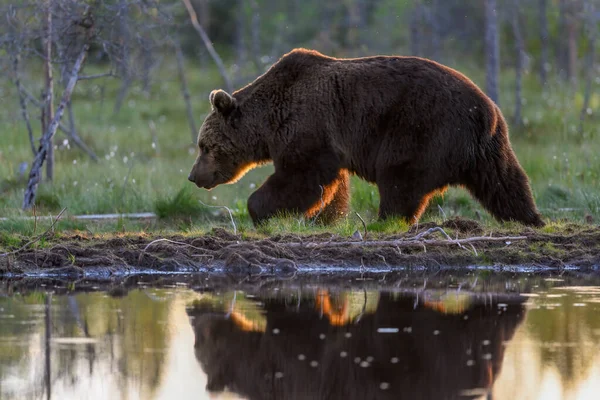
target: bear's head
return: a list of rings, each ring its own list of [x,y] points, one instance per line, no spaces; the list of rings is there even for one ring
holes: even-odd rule
[[[248,140],[244,136],[248,129],[243,123],[239,105],[235,98],[223,90],[216,90],[211,92],[209,97],[212,109],[200,129],[197,142],[199,151],[198,156],[187,179],[201,188],[211,189],[221,184],[232,183],[238,180],[250,169],[256,165],[248,148]]]

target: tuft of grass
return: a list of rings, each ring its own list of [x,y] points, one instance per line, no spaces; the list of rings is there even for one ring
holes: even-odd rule
[[[157,200],[154,207],[156,214],[159,219],[165,219],[186,220],[195,219],[208,216],[210,212],[208,207],[200,203],[192,191],[190,186],[185,186],[178,191],[174,196],[167,197]]]
[[[0,231],[0,251],[9,251],[17,248],[22,245],[23,240],[21,236],[16,234]]]
[[[410,226],[407,221],[401,218],[389,218],[382,221],[378,220],[372,222],[367,225],[367,229],[369,232],[386,233],[395,233],[401,231],[406,231]]]

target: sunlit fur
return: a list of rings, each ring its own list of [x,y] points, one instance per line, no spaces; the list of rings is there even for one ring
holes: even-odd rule
[[[252,162],[242,167],[230,178],[224,183],[227,184],[231,184],[235,183],[241,179],[246,173],[255,168],[263,164],[261,163]]]

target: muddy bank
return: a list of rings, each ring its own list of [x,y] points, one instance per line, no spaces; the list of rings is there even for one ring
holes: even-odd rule
[[[472,220],[451,220],[440,226],[426,224],[397,235],[380,235],[369,233],[366,241],[329,234],[303,236],[291,235],[278,235],[270,237],[239,235],[217,228],[208,234],[198,237],[173,236],[169,237],[131,236],[116,237],[104,240],[94,236],[70,235],[47,239],[44,246],[19,247],[0,256],[0,275],[9,276],[56,274],[79,276],[93,275],[106,276],[145,272],[161,273],[215,271],[223,270],[254,274],[269,272],[287,273],[313,269],[346,270],[369,270],[388,271],[405,268],[439,269],[476,266],[501,268],[512,267],[559,270],[572,269],[594,271],[600,268],[600,228],[565,227],[560,233],[544,233],[528,228],[509,231],[490,232]]]

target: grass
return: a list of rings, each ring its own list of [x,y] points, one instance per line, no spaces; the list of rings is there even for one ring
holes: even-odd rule
[[[147,93],[139,85],[132,88],[120,113],[113,113],[114,100],[119,89],[119,81],[112,79],[79,82],[74,95],[74,108],[78,130],[82,138],[100,157],[98,164],[70,144],[60,132],[56,136],[56,177],[52,183],[42,182],[37,198],[37,215],[57,214],[64,207],[69,215],[99,213],[156,212],[160,219],[151,222],[123,220],[100,223],[81,223],[67,217],[56,226],[56,230],[80,230],[94,233],[131,231],[184,232],[194,234],[231,223],[225,209],[211,208],[201,204],[225,206],[232,210],[239,232],[254,232],[246,207],[246,199],[272,170],[271,165],[253,170],[235,185],[224,185],[209,192],[195,188],[186,178],[195,157],[196,151],[186,117],[175,66],[166,62],[157,72],[153,84]],[[520,161],[530,177],[537,204],[547,220],[583,222],[585,217],[600,219],[600,125],[594,113],[585,122],[583,135],[577,131],[583,91],[555,82],[542,89],[535,76],[527,75],[524,81],[524,127],[511,129],[511,141]],[[23,163],[31,164],[32,157],[14,90],[6,78],[0,84],[7,105],[0,109],[2,141],[0,148],[0,216],[9,218],[0,222],[0,231],[22,235],[40,234],[46,222],[35,223],[18,218],[33,214],[20,210],[26,178],[19,172]],[[435,196],[422,221],[441,220],[457,216],[482,220],[489,226],[500,227],[464,189],[452,188],[444,196]],[[366,220],[370,231],[389,232],[404,230],[408,227],[399,221],[376,222],[379,197],[376,187],[354,177],[352,181],[352,208]],[[302,233],[329,232],[350,235],[357,229],[362,230],[362,223],[352,212],[349,217],[334,227],[323,227],[290,217],[272,220],[258,231],[272,234],[280,232]],[[188,63],[188,77],[197,126],[208,111],[208,92],[222,85],[219,76],[213,70],[202,70]],[[501,107],[510,123],[513,107],[513,74],[508,70],[501,78]],[[460,68],[483,87],[483,71]],[[23,79],[33,93],[40,91],[39,80],[30,75]],[[599,91],[594,89],[591,110],[600,109]],[[40,117],[30,107],[32,121]],[[89,67],[87,74],[94,73],[96,68]]]

